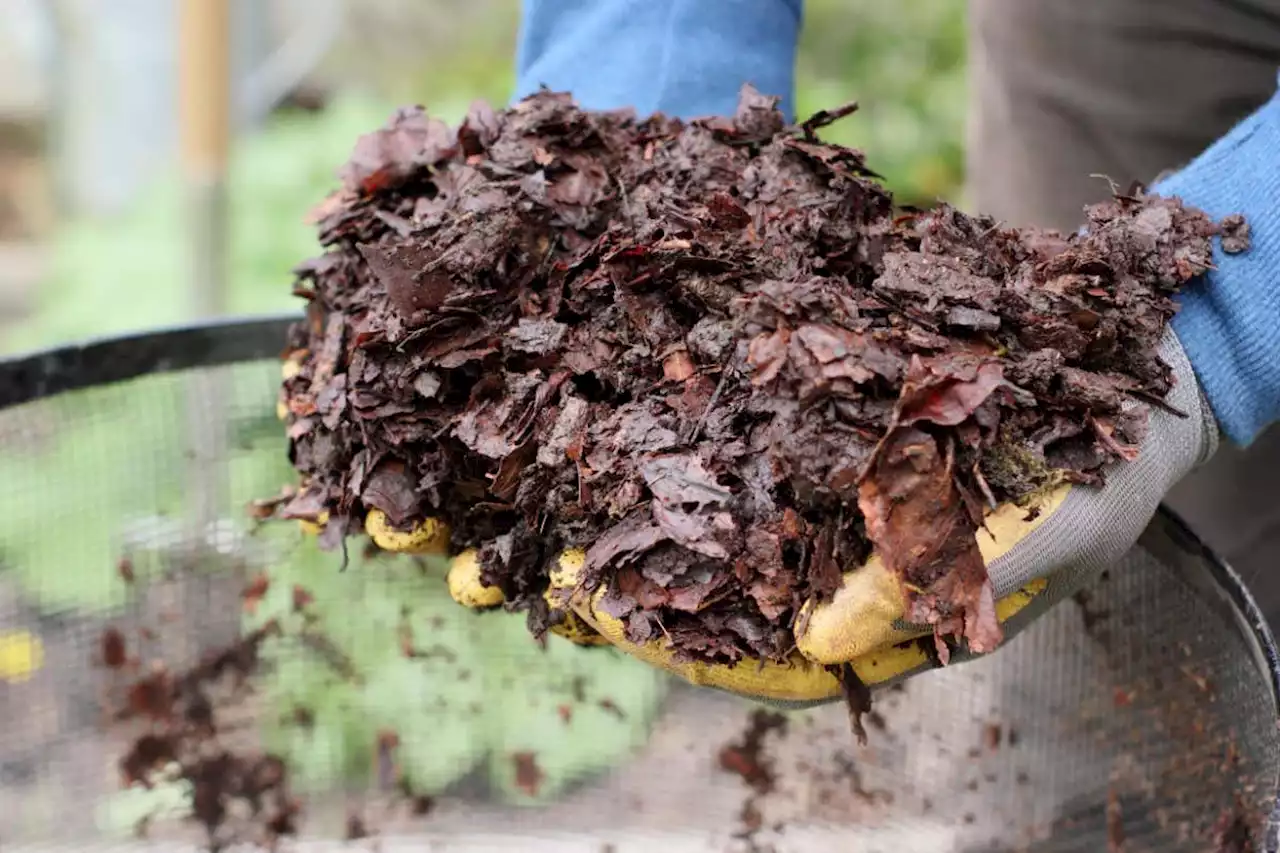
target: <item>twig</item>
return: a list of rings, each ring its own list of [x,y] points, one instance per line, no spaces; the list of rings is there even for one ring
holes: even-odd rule
[[[697,440],[704,425],[711,411],[719,399],[733,366],[733,358],[722,367],[720,379],[713,393],[687,441],[688,444],[694,444]]]
[[[1173,406],[1166,401],[1155,395],[1150,392],[1140,389],[1124,389],[1125,393],[1143,402],[1147,403],[1168,413],[1183,419],[1189,417],[1188,413],[1181,410]]]
[[[979,463],[975,462],[972,471],[974,478],[990,508],[995,509],[998,503],[990,487],[981,472]]]
[[[846,701],[851,727],[860,745],[867,745],[867,734],[862,722],[862,715],[872,710],[872,699],[870,690],[857,674],[850,664],[846,663],[829,668],[839,681]]]
[[[807,140],[816,142],[816,131],[832,124],[856,112],[859,108],[858,102],[854,101],[830,110],[820,110],[812,115],[801,124],[801,128]]]

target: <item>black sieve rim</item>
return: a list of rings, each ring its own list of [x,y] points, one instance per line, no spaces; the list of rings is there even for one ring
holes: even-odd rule
[[[94,338],[77,343],[34,351],[0,359],[0,410],[69,392],[166,373],[278,358],[284,350],[289,327],[303,319],[302,313],[242,316],[162,327],[139,332]],[[1280,657],[1271,627],[1242,579],[1224,560],[1212,551],[1174,511],[1162,505],[1141,538],[1142,544],[1205,594],[1204,598],[1238,628],[1260,671],[1266,674],[1273,706],[1280,729]],[[1280,853],[1280,768],[1274,768],[1273,785],[1277,797],[1266,827],[1263,850],[1267,853]]]
[[[1216,609],[1235,625],[1260,670],[1267,674],[1276,726],[1280,730],[1280,657],[1272,629],[1257,602],[1238,573],[1202,541],[1176,512],[1162,504],[1140,540],[1144,547],[1180,574],[1184,580],[1201,591],[1203,600],[1220,605]],[[1262,842],[1265,853],[1278,853],[1280,849],[1280,768],[1273,768],[1272,787],[1276,793],[1271,813],[1268,817]]]
[[[249,317],[242,316],[158,328],[123,335],[93,338],[77,343],[20,354],[0,360],[0,410],[71,391],[120,382],[151,375],[279,357],[284,349],[288,327],[304,318],[298,313]]]

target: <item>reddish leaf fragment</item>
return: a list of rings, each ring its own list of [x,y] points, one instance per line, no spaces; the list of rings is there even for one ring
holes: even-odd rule
[[[386,790],[392,789],[402,777],[396,756],[400,741],[398,734],[391,730],[383,730],[378,733],[376,741],[375,768],[375,776],[381,789]]]
[[[393,188],[417,172],[451,156],[455,145],[454,136],[443,122],[428,118],[421,106],[397,110],[385,127],[360,137],[348,162],[339,173],[347,190],[371,194]]]
[[[528,441],[519,446],[502,460],[489,491],[500,500],[512,500],[517,494],[521,477],[528,466],[535,460],[538,449],[534,442]]]
[[[467,157],[479,154],[497,139],[501,128],[500,120],[491,106],[482,101],[475,101],[470,106],[466,117],[458,132],[458,140],[463,152]]]
[[[585,163],[578,168],[565,174],[553,182],[547,190],[547,198],[564,206],[579,206],[588,207],[596,204],[603,198],[609,183],[607,173],[603,167],[596,163]]]
[[[124,667],[128,661],[125,636],[117,629],[112,627],[104,630],[101,636],[100,644],[101,648],[100,652],[102,665],[110,669],[119,669]]]
[[[545,776],[537,763],[536,756],[533,752],[519,752],[512,755],[515,772],[515,783],[518,788],[529,796],[536,797]]]
[[[446,300],[454,289],[454,282],[446,272],[430,269],[437,256],[414,245],[389,247],[364,243],[358,247],[368,266],[385,288],[388,299],[406,322],[415,323],[421,322],[425,313],[435,310]]]
[[[395,527],[404,527],[413,521],[421,518],[423,509],[421,496],[416,487],[416,482],[402,461],[388,460],[378,466],[369,477],[362,494],[362,498],[366,505],[381,510]]]
[[[1003,637],[995,612],[994,593],[975,538],[977,524],[966,508],[955,483],[954,449],[940,450],[936,438],[914,427],[899,427],[885,439],[859,491],[859,506],[866,520],[867,534],[887,566],[920,592],[909,592],[908,620],[933,625],[938,637],[948,634],[967,639],[971,650],[981,653],[992,651]],[[945,659],[946,647],[940,644],[939,653]]]
[[[767,334],[762,333],[752,340],[748,353],[748,363],[755,371],[752,381],[757,385],[764,385],[775,380],[785,364],[790,334],[788,330],[783,328]]]
[[[126,717],[139,716],[161,721],[167,720],[173,716],[175,698],[174,691],[174,682],[167,670],[160,668],[134,682],[129,689],[127,707],[124,713]]]
[[[1108,791],[1105,811],[1106,821],[1107,853],[1126,853],[1126,834],[1124,828],[1124,821],[1118,793],[1114,787],[1110,787]]]
[[[756,709],[748,719],[748,725],[741,738],[722,747],[718,756],[721,769],[740,777],[753,789],[762,794],[772,791],[775,784],[775,775],[772,763],[764,752],[765,738],[774,733],[785,734],[788,720],[783,715]]]
[[[957,426],[969,418],[996,390],[1005,386],[1002,366],[997,362],[962,357],[925,361],[917,357],[912,359],[898,403],[897,423],[906,426],[924,421],[943,426]]]
[[[682,382],[693,376],[696,372],[696,368],[686,350],[681,349],[670,353],[663,361],[663,375],[666,380],[674,382]]]
[[[861,337],[846,330],[815,324],[808,324],[796,330],[794,337],[795,345],[821,367],[823,375],[832,378],[843,376],[858,384],[869,382],[876,373],[860,359],[861,351],[865,348]]]
[[[258,605],[270,589],[270,578],[264,573],[258,573],[241,592],[244,612],[250,615],[255,613]]]
[[[148,788],[152,787],[151,774],[178,758],[177,745],[172,738],[160,735],[146,734],[137,739],[132,745],[128,753],[121,759],[119,765],[124,786],[141,784]]]
[[[657,525],[651,523],[638,516],[633,517],[614,526],[603,536],[592,544],[586,554],[586,567],[592,568],[609,566],[620,560],[633,560],[670,537]]]
[[[299,585],[295,584],[292,589],[292,607],[295,612],[300,612],[306,609],[310,604],[314,602],[314,596],[306,589]]]
[[[815,595],[819,601],[827,600],[838,590],[842,582],[843,574],[842,569],[834,554],[836,530],[830,525],[821,529],[813,543],[809,558],[808,575]]]

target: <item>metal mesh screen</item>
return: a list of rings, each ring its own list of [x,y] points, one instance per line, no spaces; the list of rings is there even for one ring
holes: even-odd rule
[[[252,505],[293,480],[275,410],[279,365],[262,357],[245,363],[144,376],[0,408],[0,848],[4,850],[194,848],[237,842],[268,844],[277,830],[297,828],[290,845],[376,844],[382,850],[614,850],[1173,851],[1266,851],[1280,755],[1270,636],[1232,577],[1167,517],[1159,517],[1123,564],[988,658],[937,671],[878,694],[867,747],[857,747],[839,706],[781,715],[727,696],[685,687],[609,650],[533,642],[518,615],[469,613],[449,601],[440,565],[365,552],[354,542],[347,554],[323,552],[294,525],[255,521]],[[136,371],[183,362],[152,352]]]

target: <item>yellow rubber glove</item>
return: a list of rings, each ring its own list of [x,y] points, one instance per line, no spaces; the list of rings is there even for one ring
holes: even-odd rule
[[[820,606],[806,606],[799,623],[804,629],[797,637],[798,651],[785,663],[747,659],[730,666],[676,660],[673,652],[662,639],[639,645],[627,641],[623,623],[596,606],[605,593],[603,588],[588,596],[578,590],[577,580],[586,556],[576,548],[561,556],[559,573],[553,574],[551,596],[567,601],[576,613],[615,646],[648,663],[666,669],[692,683],[759,699],[805,703],[841,697],[844,689],[829,667],[848,663],[864,685],[875,686],[932,667],[932,659],[924,646],[910,641],[932,634],[927,626],[910,629],[899,624],[907,606],[900,581],[887,570],[876,556],[845,574],[835,597]],[[989,516],[989,531],[980,535],[979,546],[988,562],[1010,550],[1051,516],[1065,496],[1065,487],[1039,503],[1040,513],[1028,522],[1028,510],[1008,505]],[[1026,607],[1046,585],[1043,581],[1034,581],[997,602],[997,617],[1002,623]]]
[[[561,620],[552,631],[581,644],[611,644],[636,658],[670,672],[695,685],[712,687],[752,698],[803,704],[843,697],[843,686],[828,667],[848,663],[863,682],[872,687],[933,666],[931,657],[922,645],[910,641],[932,634],[927,626],[911,628],[899,624],[907,605],[900,584],[876,557],[846,574],[841,587],[830,602],[806,609],[807,624],[798,639],[798,649],[787,662],[746,659],[732,665],[679,660],[662,639],[636,645],[626,639],[624,623],[602,611],[597,605],[605,589],[588,594],[578,587],[586,552],[572,548],[561,555],[544,597]],[[1062,503],[1069,487],[1063,487],[1037,503],[1038,514],[1013,506],[1002,507],[988,517],[988,528],[979,535],[979,546],[987,562],[999,558],[1048,520]],[[379,548],[402,553],[440,553],[447,548],[447,534],[439,523],[431,520],[409,531],[394,531],[380,512],[372,511],[365,528]],[[451,596],[461,605],[481,609],[500,606],[504,599],[499,589],[482,585],[475,551],[467,551],[453,558],[447,578]],[[1047,583],[1038,578],[997,602],[997,617],[1002,623],[1026,607]]]
[[[428,519],[408,530],[401,530],[392,526],[383,511],[372,509],[366,516],[365,531],[379,548],[392,553],[428,556],[442,556],[448,553],[450,545],[450,532],[447,525],[435,519]],[[505,603],[502,591],[496,587],[486,586],[481,582],[481,569],[477,552],[472,548],[451,557],[447,581],[451,597],[459,604],[477,610],[495,609]],[[580,645],[604,645],[609,642],[589,626],[571,609],[567,608],[549,589],[545,595],[552,614],[551,632]],[[303,522],[307,533],[318,532],[320,527]]]
[[[0,632],[0,681],[19,683],[28,681],[44,666],[44,649],[40,638],[24,630]]]
[[[840,587],[830,601],[815,606],[810,603],[802,609],[798,622],[802,628],[797,635],[797,647],[807,658],[823,664],[837,664],[858,659],[932,633],[928,626],[908,626],[901,622],[908,605],[902,584],[884,565],[879,556],[873,554],[865,564],[845,574]],[[1065,484],[1024,506],[1006,504],[989,513],[976,537],[979,550],[988,568],[1051,519],[1064,502],[1072,487]],[[1024,609],[1049,583],[1045,577],[1037,575],[997,601],[997,618],[1002,624]]]

